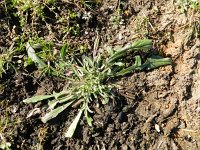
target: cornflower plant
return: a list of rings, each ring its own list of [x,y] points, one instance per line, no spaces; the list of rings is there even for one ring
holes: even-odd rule
[[[152,48],[152,41],[147,39],[143,39],[133,43],[132,45],[124,47],[119,50],[110,50],[108,53],[108,58],[104,59],[100,54],[98,54],[92,58],[84,55],[82,58],[75,61],[71,61],[69,62],[64,59],[65,52],[61,50],[61,54],[63,61],[57,65],[63,70],[67,70],[71,75],[66,75],[66,79],[69,81],[69,85],[65,87],[62,91],[58,93],[54,93],[50,95],[44,95],[36,96],[26,99],[22,102],[29,103],[35,103],[44,100],[51,99],[48,103],[48,108],[49,112],[44,115],[41,119],[44,124],[51,119],[58,116],[58,114],[68,108],[73,108],[73,106],[79,107],[79,111],[77,115],[72,123],[69,127],[65,134],[65,137],[72,137],[74,133],[78,123],[83,113],[85,117],[89,126],[92,126],[92,119],[90,115],[92,113],[94,113],[91,108],[91,103],[95,102],[104,104],[108,103],[109,99],[114,99],[114,94],[112,91],[113,85],[108,84],[109,79],[114,78],[119,76],[123,76],[131,73],[135,70],[148,70],[156,68],[162,66],[171,64],[171,59],[167,58],[163,58],[159,56],[153,56],[149,58],[142,64],[142,58],[138,55],[134,56],[133,60],[136,62],[133,64],[128,63],[128,67],[125,58],[132,52],[140,51],[147,52]],[[47,66],[34,52],[34,49],[28,44],[27,50],[30,58],[41,67],[44,68]],[[54,71],[57,69],[53,68],[51,69]],[[62,77],[65,76],[63,73]]]

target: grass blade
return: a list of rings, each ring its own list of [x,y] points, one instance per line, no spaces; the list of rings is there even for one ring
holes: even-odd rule
[[[55,109],[54,109],[48,113],[43,117],[41,119],[43,123],[45,123],[49,120],[56,117],[57,115],[63,111],[72,104],[73,101],[70,102],[62,106],[58,107]]]
[[[68,129],[69,130],[65,133],[65,137],[67,137],[71,138],[73,135],[76,129],[78,123],[82,114],[82,111],[84,110],[80,110],[76,117]]]
[[[149,58],[148,57],[145,63],[140,67],[143,69],[149,70],[153,69],[163,66],[172,64],[172,60],[169,58],[163,58],[159,56],[153,56]]]
[[[146,51],[152,48],[152,40],[146,39],[142,39],[144,40],[139,40],[135,42],[130,46],[125,47],[115,53],[109,58],[108,63],[112,64],[114,61],[123,57],[126,56],[128,51],[138,50],[142,50]]]
[[[138,54],[136,57],[135,55],[135,64],[134,64],[136,68],[141,67],[141,62],[142,64],[141,59],[141,58]]]
[[[138,54],[136,57],[135,55],[135,64],[127,68],[123,69],[115,74],[117,75],[115,76],[122,76],[128,74],[133,72],[131,71],[141,68],[141,58]]]
[[[29,98],[28,98],[22,101],[25,103],[34,103],[47,99],[54,97],[54,95],[38,95],[40,96],[36,96]]]
[[[126,50],[122,49],[124,50],[120,50],[115,53],[109,58],[108,63],[109,64],[111,64],[115,62],[115,60],[116,60],[120,58],[121,58],[127,54]]]
[[[33,49],[31,45],[27,42],[26,49],[27,49],[28,57],[32,59],[31,60],[35,63],[39,65],[37,66],[42,69],[42,68],[46,68],[47,66],[44,61],[37,56],[34,49]]]
[[[89,110],[85,109],[84,114],[86,118],[87,122],[89,126],[92,126],[92,123],[93,119],[89,116],[88,111]]]
[[[78,97],[77,96],[71,95],[69,96],[67,96],[62,98],[56,99],[52,101],[49,101],[48,104],[50,106],[47,108],[51,110],[52,109],[54,109],[54,108],[57,104],[61,104],[74,99]]]
[[[134,70],[136,70],[134,69],[136,68],[134,64],[133,66],[131,66],[127,68],[123,69],[115,74],[115,76],[123,76],[130,73]]]
[[[140,49],[146,51],[152,48],[152,40],[146,39],[142,39],[144,40],[139,40],[135,42],[131,45],[131,49],[134,50],[139,50]]]
[[[65,58],[68,47],[68,44],[65,43],[61,49],[61,53],[60,53],[62,60],[64,60],[65,62],[66,58]]]

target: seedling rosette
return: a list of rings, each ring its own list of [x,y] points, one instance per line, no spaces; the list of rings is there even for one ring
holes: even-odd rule
[[[114,99],[115,95],[112,91],[113,86],[108,82],[110,78],[114,78],[118,76],[123,76],[131,73],[135,70],[141,71],[154,69],[159,67],[171,64],[171,59],[167,58],[163,58],[160,56],[152,56],[143,61],[140,55],[135,55],[133,58],[134,64],[127,63],[125,59],[128,55],[132,53],[141,51],[147,53],[152,47],[152,41],[147,39],[139,40],[130,45],[120,49],[121,50],[110,50],[108,59],[103,59],[99,53],[91,58],[87,56],[82,56],[82,58],[75,61],[67,61],[65,58],[65,49],[62,49],[61,53],[62,59],[62,69],[72,72],[70,76],[66,76],[66,80],[69,80],[70,84],[66,87],[60,92],[49,95],[44,95],[36,96],[26,99],[22,102],[29,103],[36,103],[45,100],[49,100],[48,105],[48,112],[41,119],[44,124],[51,119],[56,117],[63,111],[68,108],[79,108],[79,112],[65,134],[65,137],[72,137],[75,131],[79,121],[82,115],[84,115],[89,126],[92,126],[92,119],[90,114],[94,113],[91,107],[91,103],[95,102],[96,103],[107,104],[110,99]],[[38,57],[33,48],[30,49],[30,44],[27,50],[30,58],[42,69],[48,66]],[[53,71],[57,70],[55,68],[51,67]],[[65,75],[63,73],[62,77]]]

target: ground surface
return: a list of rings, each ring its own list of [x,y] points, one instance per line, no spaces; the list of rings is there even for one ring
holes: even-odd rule
[[[100,46],[100,50],[106,46],[125,45],[138,38],[148,37],[154,41],[154,47],[160,50],[164,55],[172,58],[174,64],[147,72],[137,72],[129,76],[118,79],[116,83],[119,87],[118,91],[120,95],[118,100],[113,101],[95,110],[93,128],[89,127],[82,119],[73,139],[66,139],[63,134],[75,116],[75,111],[63,112],[60,116],[45,124],[41,122],[38,116],[26,118],[31,109],[38,107],[38,105],[28,105],[23,103],[22,100],[33,95],[45,94],[48,88],[48,92],[56,91],[62,88],[64,83],[51,77],[41,78],[37,78],[37,69],[20,67],[16,72],[12,70],[2,76],[0,83],[1,88],[0,95],[1,100],[0,113],[2,117],[1,124],[7,119],[10,119],[5,129],[1,128],[1,134],[6,133],[5,137],[6,141],[10,142],[12,150],[23,149],[42,149],[46,150],[77,149],[121,149],[125,150],[144,149],[154,150],[158,149],[169,150],[196,150],[200,149],[200,41],[191,31],[191,27],[198,18],[190,9],[185,15],[173,2],[173,0],[149,0],[123,1],[123,5],[121,5],[123,20],[117,24],[110,21],[111,16],[117,16],[117,10],[118,4],[116,0],[107,0],[102,2],[99,6],[94,8],[92,13],[92,19],[88,21],[81,20],[81,34],[78,36],[71,36],[60,34],[62,24],[52,23],[48,23],[52,31],[48,31],[44,25],[36,29],[41,36],[47,39],[51,39],[58,43],[64,40],[70,40],[72,44],[77,45],[85,44],[92,50],[97,31],[101,39]],[[14,38],[21,32],[16,22],[8,17],[5,10],[2,5],[0,12],[0,50],[7,49],[11,46]],[[58,3],[64,13],[70,5],[66,6]],[[73,9],[81,13],[81,10],[73,5]],[[20,58],[15,58],[14,62],[20,60]],[[148,17],[148,21],[144,20]]]

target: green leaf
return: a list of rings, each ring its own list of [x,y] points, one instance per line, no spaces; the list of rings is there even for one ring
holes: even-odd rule
[[[44,47],[39,43],[35,44],[33,44],[32,47],[33,49],[38,50],[40,50]]]
[[[100,40],[99,35],[98,33],[97,36],[94,42],[94,48],[93,48],[95,52],[98,48]]]
[[[127,74],[132,73],[132,71],[138,69],[138,71],[140,67],[141,69],[141,58],[138,54],[136,57],[135,55],[135,64],[127,68],[123,69],[115,74],[115,76],[123,76]]]
[[[88,125],[91,126],[92,126],[92,122],[93,120],[89,115],[87,110],[86,108],[84,112]]]
[[[142,39],[144,40],[139,40],[135,42],[130,46],[127,46],[116,52],[108,59],[108,63],[112,65],[112,62],[113,64],[116,60],[121,58],[127,55],[127,51],[128,52],[135,50],[142,50],[146,51],[152,48],[152,41],[148,39]]]
[[[127,68],[123,69],[115,74],[115,76],[123,76],[127,74],[132,73],[133,70],[135,70],[135,65],[131,66]]]
[[[118,59],[124,57],[122,56],[126,56],[127,53],[126,50],[122,49],[123,50],[120,50],[116,52],[109,58],[108,63],[108,64],[112,64],[114,62]]]
[[[105,49],[106,49],[109,56],[113,55],[114,54],[114,50],[110,47],[106,47]]]
[[[141,67],[142,71],[143,69],[148,70],[154,69],[159,67],[168,65],[172,64],[172,60],[169,58],[163,58],[160,56],[153,56],[149,58],[148,57],[145,63],[144,64],[143,63]]]
[[[141,58],[138,54],[136,57],[135,55],[135,64],[134,64],[136,68],[141,67]]]
[[[37,56],[34,49],[33,49],[31,45],[27,42],[26,49],[27,49],[28,57],[32,59],[31,60],[35,63],[39,65],[37,66],[42,69],[47,67],[47,66],[44,61]]]
[[[133,50],[137,50],[135,49],[139,50],[140,49],[146,51],[152,48],[152,40],[146,39],[142,39],[144,40],[139,40],[135,42],[131,45],[131,49]]]
[[[82,111],[84,110],[80,110],[76,117],[68,129],[69,130],[65,133],[65,137],[67,137],[71,138],[73,135],[76,129],[78,123],[82,114]]]
[[[25,103],[34,103],[47,99],[54,97],[54,95],[38,95],[40,96],[36,96],[29,98],[28,98],[22,101]]]
[[[9,142],[7,142],[3,140],[1,141],[0,142],[0,149],[5,150],[11,150],[11,149],[10,146],[11,148],[11,143]]]
[[[121,62],[116,62],[112,65],[121,66],[119,67],[125,66],[125,64]]]
[[[89,67],[94,67],[94,62],[88,57],[83,55],[82,57],[83,59],[83,64],[89,64],[91,66]]]
[[[49,120],[56,117],[57,115],[63,111],[72,104],[73,101],[70,102],[62,106],[58,107],[55,109],[54,109],[48,113],[43,117],[41,119],[43,123],[45,123]]]
[[[68,44],[65,43],[61,49],[61,54],[60,54],[62,59],[65,60],[66,58],[65,59],[67,48],[68,50]]]
[[[66,102],[70,100],[72,100],[78,97],[74,95],[69,95],[71,96],[66,96],[61,98],[57,98],[54,100],[48,102],[49,107],[47,108],[51,110],[51,109],[55,109],[54,108],[57,104],[61,104]]]
[[[102,104],[107,104],[109,101],[109,97],[106,92],[105,92],[100,89],[99,95],[102,96],[102,100],[101,98]]]

